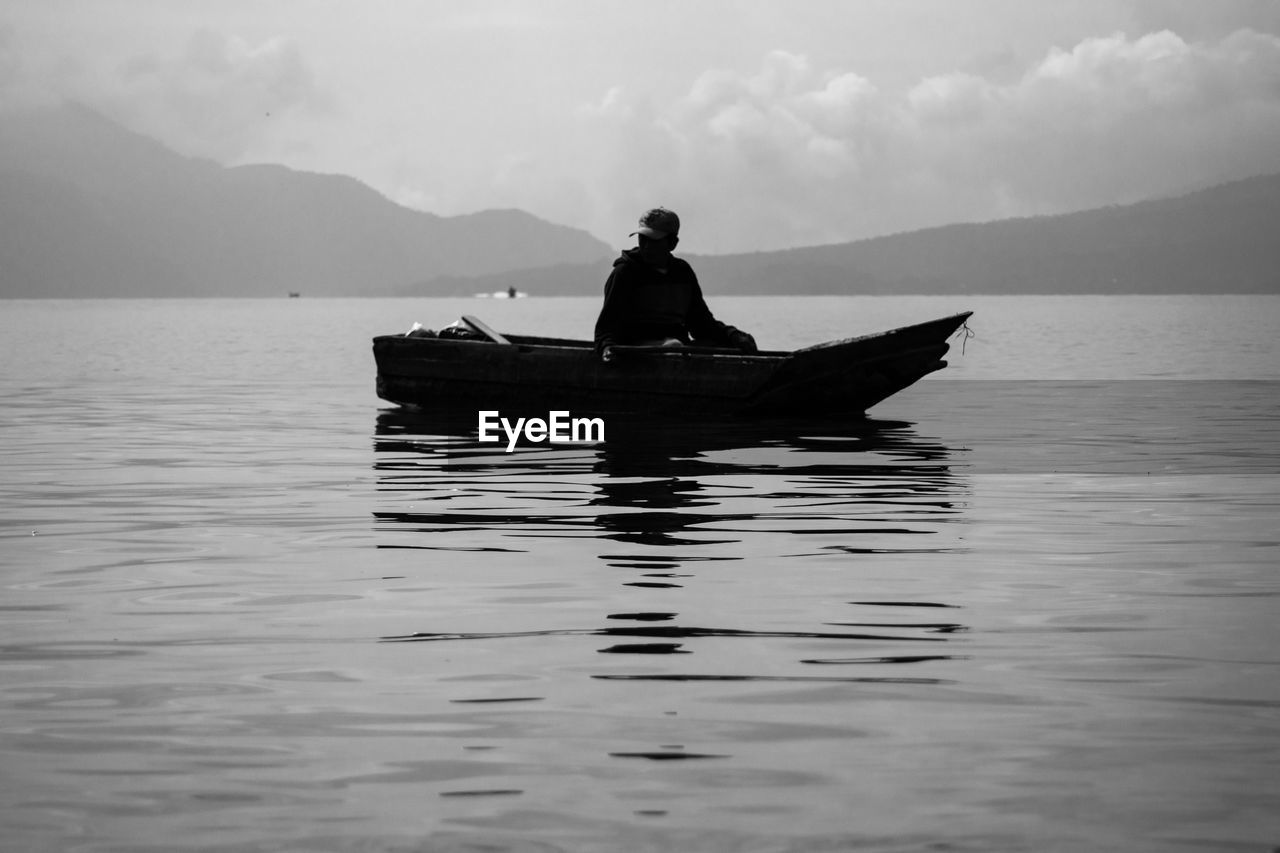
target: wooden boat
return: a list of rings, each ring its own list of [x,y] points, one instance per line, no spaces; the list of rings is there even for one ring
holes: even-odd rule
[[[576,416],[618,413],[696,416],[774,416],[857,415],[944,366],[949,338],[964,326],[971,311],[919,324],[794,350],[745,354],[735,350],[692,346],[680,348],[614,347],[615,359],[602,363],[590,341],[499,334],[472,316],[462,320],[479,335],[476,339],[397,335],[373,338],[378,397],[396,404],[455,413],[461,409],[496,410],[504,413],[566,411]]]

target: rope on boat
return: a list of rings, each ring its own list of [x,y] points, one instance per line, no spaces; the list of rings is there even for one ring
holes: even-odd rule
[[[956,337],[962,336],[962,355],[964,354],[968,340],[976,337],[975,332],[970,328],[967,320],[965,320],[962,326],[952,335],[952,340]]]

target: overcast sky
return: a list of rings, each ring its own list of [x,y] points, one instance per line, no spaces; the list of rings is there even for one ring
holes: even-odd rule
[[[0,108],[72,97],[180,151],[230,164],[265,162],[352,175],[400,203],[445,215],[513,206],[624,246],[641,210],[661,203],[684,218],[683,251],[750,251],[848,240],[945,223],[1064,211],[1170,194],[1246,175],[1280,171],[1280,1],[1262,0],[524,0],[0,0]]]

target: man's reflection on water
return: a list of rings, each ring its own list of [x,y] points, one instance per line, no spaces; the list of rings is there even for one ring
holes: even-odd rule
[[[915,513],[932,508],[941,513],[952,512],[955,483],[947,463],[948,453],[940,444],[918,438],[908,424],[885,421],[665,424],[629,424],[611,431],[608,442],[598,447],[592,469],[598,476],[591,505],[598,508],[597,535],[622,543],[671,548],[658,559],[649,552],[604,555],[609,565],[647,570],[639,586],[679,585],[672,580],[699,561],[742,559],[730,554],[746,534],[764,527],[774,531],[795,525],[797,532],[866,510],[882,513],[885,503],[903,502]],[[690,555],[690,547],[721,546],[720,556]]]

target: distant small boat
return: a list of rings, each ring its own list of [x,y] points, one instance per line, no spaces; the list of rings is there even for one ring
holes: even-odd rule
[[[528,297],[529,293],[518,291],[513,287],[505,291],[499,291],[490,293],[486,292],[473,294],[477,298],[484,298],[507,299],[523,298]]]
[[[869,335],[824,343],[797,350],[745,354],[736,350],[691,346],[679,348],[615,346],[615,360],[603,364],[590,341],[499,334],[472,316],[462,318],[477,338],[390,335],[373,338],[378,397],[400,405],[455,412],[459,405],[492,410],[533,411],[567,410],[577,414],[638,413],[648,414],[801,416],[806,415],[857,415],[944,366],[949,337],[964,327],[971,311],[932,321]]]
[[[287,293],[289,298],[298,298],[301,296],[300,292],[291,291]]]

